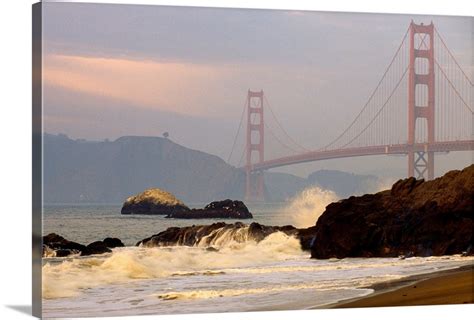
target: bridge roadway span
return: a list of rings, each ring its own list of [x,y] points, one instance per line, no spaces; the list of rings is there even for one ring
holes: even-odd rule
[[[251,171],[257,171],[295,164],[317,161],[341,158],[378,155],[393,155],[408,154],[409,151],[420,152],[439,152],[462,151],[470,151],[474,150],[474,140],[467,140],[463,141],[450,141],[429,143],[420,143],[412,145],[404,144],[386,145],[348,148],[329,150],[321,150],[311,151],[295,155],[278,158],[257,163],[252,164]]]

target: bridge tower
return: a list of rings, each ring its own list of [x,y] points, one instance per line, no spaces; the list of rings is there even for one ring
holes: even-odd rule
[[[264,195],[265,191],[264,182],[264,175],[263,170],[255,171],[253,169],[253,165],[264,161],[264,94],[263,90],[257,91],[248,90],[247,101],[247,121],[246,144],[246,165],[245,169],[246,173],[246,181],[245,200],[250,201],[264,201]]]
[[[426,123],[427,137],[420,137],[426,146],[431,143],[435,142],[435,84],[434,61],[434,26],[432,22],[428,25],[421,24],[417,25],[412,21],[410,25],[409,36],[410,34],[409,42],[408,99],[408,144],[412,146],[417,142],[416,126],[423,126],[422,120]],[[434,179],[434,152],[427,150],[427,146],[424,151],[415,152],[414,150],[408,151],[408,177],[425,178],[429,180]]]

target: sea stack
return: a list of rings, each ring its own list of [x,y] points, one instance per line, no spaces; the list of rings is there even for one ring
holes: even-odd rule
[[[121,214],[139,214],[162,215],[167,215],[180,212],[186,212],[190,210],[182,201],[176,198],[173,194],[157,188],[150,188],[134,196],[127,198],[122,207]]]

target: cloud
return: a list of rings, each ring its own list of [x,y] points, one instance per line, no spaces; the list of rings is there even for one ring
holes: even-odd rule
[[[224,67],[189,63],[169,62],[162,63],[151,61],[130,60],[117,58],[109,58],[57,55],[49,55],[45,57],[43,73],[45,84],[64,88],[89,94],[117,99],[126,102],[143,107],[153,108],[185,114],[198,114],[203,111],[194,107],[207,100],[209,95],[206,88],[215,87],[223,78],[228,77],[230,71]]]
[[[240,118],[247,89],[263,89],[277,116],[290,135],[309,148],[320,147],[338,135],[360,110],[393,55],[412,17],[407,15],[392,15],[329,13],[301,11],[229,9],[45,2],[43,24],[45,99],[45,124],[54,125],[54,132],[63,132],[80,137],[114,137],[124,134],[153,134],[171,128],[173,137],[204,151],[207,145],[214,145],[223,150],[232,140]],[[471,18],[414,16],[416,22],[433,20],[466,73],[472,70]],[[202,118],[189,123],[163,116],[165,112]],[[357,158],[341,164],[341,168],[357,163]],[[362,159],[357,167],[367,167],[367,160]],[[196,127],[207,132],[199,137]],[[271,127],[271,117],[265,122]],[[210,121],[204,124],[202,117]]]
[[[196,115],[214,118],[239,118],[248,89],[258,90],[263,89],[283,105],[294,103],[294,99],[303,100],[293,108],[300,109],[308,102],[299,92],[308,86],[321,87],[327,85],[328,78],[336,76],[331,71],[319,68],[295,67],[290,65],[254,64],[203,64],[195,63],[126,59],[119,57],[105,57],[59,55],[49,54],[44,59],[43,77],[48,89],[44,94],[55,95],[61,88],[91,96],[104,97],[132,105],[136,107],[154,109],[188,115]],[[294,91],[286,92],[287,88],[297,83],[301,84]],[[113,103],[103,107],[113,108]]]

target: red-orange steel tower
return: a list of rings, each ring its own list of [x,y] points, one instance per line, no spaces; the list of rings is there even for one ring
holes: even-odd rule
[[[429,144],[435,142],[435,84],[434,61],[434,27],[433,23],[426,25],[421,24],[417,25],[412,21],[410,25],[409,63],[408,94],[408,144],[412,145],[416,143],[416,128],[420,123],[419,119],[426,122],[426,137],[422,137],[424,143]],[[408,177],[425,178],[429,180],[434,179],[434,152],[425,151],[419,152],[414,152],[413,150],[408,152]]]
[[[264,201],[264,194],[265,190],[264,183],[264,176],[263,171],[253,171],[253,163],[260,163],[264,161],[264,109],[263,104],[264,98],[264,94],[263,90],[254,92],[255,91],[248,90],[247,101],[247,122],[246,145],[246,186],[245,199],[248,201]]]

